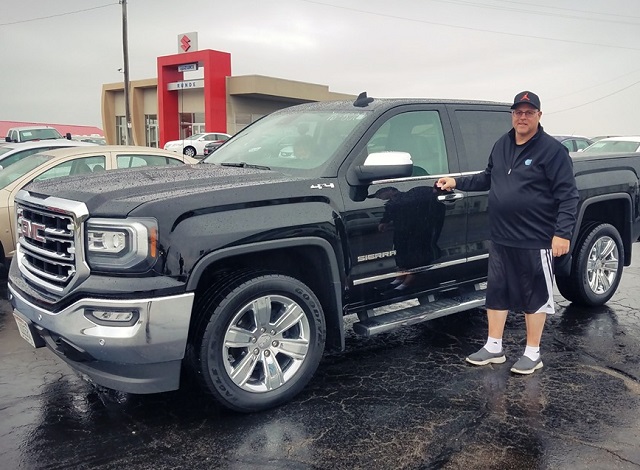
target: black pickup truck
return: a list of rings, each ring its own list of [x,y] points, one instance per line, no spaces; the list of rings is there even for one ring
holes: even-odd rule
[[[280,110],[250,125],[198,165],[118,171],[31,184],[15,200],[19,242],[9,273],[8,290],[21,335],[35,347],[46,346],[78,372],[104,387],[130,393],[151,393],[178,389],[183,372],[192,375],[224,406],[246,413],[282,404],[300,392],[314,374],[325,349],[345,347],[345,315],[358,315],[352,329],[365,337],[483,305],[488,256],[487,193],[441,192],[433,187],[441,175],[462,175],[484,170],[493,143],[511,127],[510,104],[480,101],[372,99],[363,94],[354,102],[313,103]],[[640,155],[586,156],[575,154],[574,167],[581,196],[571,262],[556,283],[566,299],[585,305],[600,305],[613,296],[640,230],[638,179]]]

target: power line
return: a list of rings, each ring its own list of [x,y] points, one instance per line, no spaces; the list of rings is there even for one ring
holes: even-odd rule
[[[640,26],[640,23],[601,18],[590,18],[582,16],[548,12],[537,10],[517,8],[485,4],[481,4],[469,1],[461,0],[429,0],[435,2],[488,9],[527,13],[537,15],[558,18],[565,18],[592,21],[614,23]],[[559,9],[564,11],[579,12],[579,10]],[[518,3],[518,5],[530,5],[532,4]],[[547,8],[547,7],[540,5],[534,5],[540,7]],[[625,18],[634,18],[632,15]]]
[[[614,45],[586,42],[574,40],[553,38],[515,33],[510,33],[499,31],[477,28],[468,27],[444,23],[435,22],[400,16],[380,13],[359,9],[330,4],[313,0],[297,0],[307,3],[330,7],[350,11],[388,18],[419,23],[466,30],[488,33],[517,37],[521,37],[560,42],[583,45],[604,47],[640,51],[640,48],[627,46]]]
[[[555,98],[546,98],[545,100],[546,102],[553,101],[566,98],[567,96],[571,96],[577,94],[582,93],[591,89],[600,87],[601,86],[618,80],[621,78],[638,73],[640,69],[637,69],[630,72],[624,74],[589,87],[574,91]]]
[[[52,15],[40,17],[28,19],[5,23],[0,23],[0,26],[5,26],[19,24],[36,21],[58,17],[66,16],[98,9],[109,7],[114,5],[118,5],[120,3],[111,3],[105,5],[79,10],[68,12]]]
[[[599,12],[588,10],[578,10],[553,6],[543,6],[544,8],[564,11],[585,13],[592,14],[609,16],[625,18],[633,18],[640,19],[640,16],[628,15],[624,15],[612,13]],[[520,5],[528,5],[537,7],[542,6],[538,4],[508,0],[494,0],[503,3],[510,3]]]
[[[626,90],[636,85],[640,84],[640,80],[636,82],[631,84],[604,96],[598,98],[585,103],[580,104],[572,107],[560,110],[545,113],[548,115],[552,114],[556,114],[567,111],[575,109],[597,102],[614,95]]]

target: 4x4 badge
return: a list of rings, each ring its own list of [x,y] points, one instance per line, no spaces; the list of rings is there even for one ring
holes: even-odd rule
[[[319,184],[312,185],[311,184],[310,189],[318,189],[331,188],[335,188],[334,183],[317,183]]]

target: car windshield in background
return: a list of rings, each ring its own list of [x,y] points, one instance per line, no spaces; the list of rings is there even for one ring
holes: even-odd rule
[[[0,170],[0,189],[4,188],[15,181],[39,166],[54,157],[43,154],[33,154],[14,163],[8,167]]]
[[[640,142],[635,141],[611,140],[602,140],[596,142],[590,146],[585,149],[584,152],[604,153],[615,152],[613,153],[622,152],[637,152],[640,146]]]
[[[273,168],[280,170],[307,170],[320,168],[329,161],[335,152],[367,115],[365,111],[350,112],[312,111],[302,111],[271,114],[256,122],[243,130],[204,160],[205,163],[222,164],[242,164]]]
[[[205,135],[206,134],[200,133],[196,134],[194,134],[190,136],[185,138],[185,140],[196,140],[201,137]]]
[[[16,147],[5,145],[1,146],[0,147],[0,156],[2,156],[4,154],[14,150],[15,148]]]
[[[36,129],[21,131],[20,136],[21,141],[43,140],[56,139],[62,139],[64,138],[56,129],[50,128],[52,129]]]

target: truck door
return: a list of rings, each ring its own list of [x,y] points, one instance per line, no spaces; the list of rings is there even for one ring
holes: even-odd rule
[[[349,273],[349,303],[359,307],[432,290],[455,283],[466,257],[465,239],[466,229],[466,211],[463,199],[454,194],[444,195],[433,187],[440,176],[458,172],[458,163],[445,108],[437,105],[415,105],[392,109],[377,120],[354,149],[357,156],[352,164],[362,163],[367,155],[376,152],[401,151],[410,153],[415,167],[412,177],[374,182],[369,186],[366,198],[355,196],[353,192],[344,194],[345,208],[345,224],[349,242],[351,267]]]
[[[462,175],[476,173],[482,171],[486,168],[491,151],[495,142],[511,128],[511,114],[509,108],[505,106],[489,106],[480,110],[476,107],[460,105],[449,105],[448,110],[456,142],[461,171]],[[468,260],[468,271],[469,275],[486,276],[488,255],[489,234],[488,211],[488,191],[464,193],[466,203],[467,219],[466,249]]]

